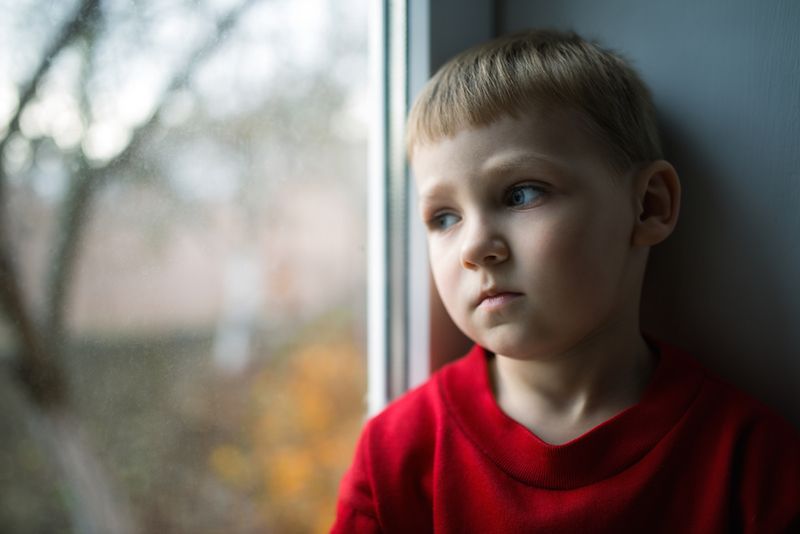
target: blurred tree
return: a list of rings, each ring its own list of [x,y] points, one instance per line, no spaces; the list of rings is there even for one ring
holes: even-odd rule
[[[65,348],[68,344],[65,317],[76,260],[80,253],[83,234],[95,197],[114,177],[125,176],[122,170],[155,133],[159,111],[170,96],[183,87],[196,69],[224,40],[225,35],[254,1],[246,0],[218,19],[206,41],[189,54],[182,67],[177,68],[147,118],[134,128],[125,144],[112,156],[100,159],[88,157],[85,144],[74,150],[63,150],[61,155],[69,172],[67,190],[60,203],[56,242],[52,250],[43,306],[37,307],[35,298],[27,292],[16,259],[13,240],[9,234],[9,179],[6,160],[0,167],[0,303],[15,343],[10,364],[15,369],[18,380],[33,408],[30,413],[39,419],[31,424],[58,464],[69,495],[67,499],[74,528],[81,532],[112,533],[137,531],[133,514],[121,489],[114,484],[87,441],[82,421],[75,416],[64,370]],[[0,156],[6,156],[12,144],[22,136],[21,128],[24,115],[34,101],[50,69],[59,57],[69,52],[78,54],[81,62],[80,101],[81,121],[85,127],[91,122],[91,102],[86,89],[93,74],[93,45],[107,20],[107,11],[114,6],[94,0],[83,0],[43,53],[29,80],[17,91],[18,101],[0,141]]]
[[[351,408],[361,406],[365,384],[361,354],[357,347],[346,340],[307,344],[296,348],[285,361],[286,368],[261,372],[253,387],[262,403],[271,405],[269,410],[261,410],[255,428],[256,471],[266,474],[260,499],[265,505],[268,501],[273,515],[281,514],[281,524],[294,525],[297,532],[324,532],[332,525],[335,508],[335,491],[332,495],[328,488],[337,488],[345,466],[350,463],[355,442],[363,422],[363,412]]]

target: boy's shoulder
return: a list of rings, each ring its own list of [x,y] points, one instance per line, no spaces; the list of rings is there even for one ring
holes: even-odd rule
[[[401,494],[426,496],[430,498],[432,490],[432,476],[431,471],[434,461],[437,437],[448,423],[442,392],[442,380],[451,375],[469,373],[469,367],[481,363],[474,359],[482,356],[474,349],[465,356],[444,366],[430,376],[426,382],[410,390],[390,403],[379,413],[368,420],[359,438],[353,463],[343,479],[340,489],[340,514],[345,514],[347,507],[374,518],[377,497],[388,491]]]
[[[444,384],[453,380],[459,380],[468,375],[479,372],[479,359],[483,357],[483,350],[476,345],[467,354],[445,365],[430,376],[426,381],[405,393],[391,402],[379,413],[367,422],[367,429],[372,438],[398,445],[407,445],[411,442],[428,442],[436,431],[437,426],[441,425],[447,411],[444,389]]]
[[[743,451],[753,447],[760,450],[768,443],[789,451],[788,444],[795,444],[795,450],[791,453],[796,457],[800,457],[800,432],[791,422],[761,400],[713,372],[705,371],[704,384],[698,400],[695,414],[697,418],[707,415],[715,420],[720,432],[737,436],[733,440]]]
[[[797,434],[797,430],[785,419],[766,404],[738,386],[723,378],[700,361],[696,355],[669,343],[658,341],[660,353],[673,361],[672,367],[675,373],[696,373],[700,379],[697,394],[689,406],[688,412],[699,418],[707,416],[719,425],[734,428],[740,433],[760,427],[775,431]]]

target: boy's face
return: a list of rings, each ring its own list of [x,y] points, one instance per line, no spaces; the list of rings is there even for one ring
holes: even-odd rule
[[[566,352],[594,335],[609,329],[629,332],[636,315],[646,249],[630,245],[637,205],[631,177],[615,175],[597,142],[582,128],[578,116],[563,110],[528,114],[520,119],[504,118],[488,126],[459,131],[454,137],[416,146],[412,163],[420,199],[421,213],[427,228],[432,271],[443,302],[456,324],[472,339],[495,353],[511,357],[529,359]]]

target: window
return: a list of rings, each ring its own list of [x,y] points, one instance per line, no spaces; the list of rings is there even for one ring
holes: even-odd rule
[[[28,0],[5,5],[0,29],[0,127],[0,404],[0,530],[13,532],[70,530],[176,532],[326,531],[332,521],[338,483],[350,460],[363,419],[366,384],[366,197],[368,109],[367,0],[84,0],[78,1]]]

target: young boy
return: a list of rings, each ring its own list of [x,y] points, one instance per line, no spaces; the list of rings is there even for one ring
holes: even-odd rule
[[[680,350],[642,335],[639,325],[639,300],[649,248],[669,236],[677,222],[681,188],[674,168],[663,159],[650,97],[639,77],[622,59],[570,33],[531,31],[499,39],[456,56],[433,77],[415,103],[409,118],[409,152],[429,241],[430,260],[437,288],[453,321],[477,344],[466,356],[435,373],[428,382],[399,399],[365,425],[352,466],[342,481],[335,532],[360,533],[491,532],[800,532],[800,438],[793,428],[755,401],[712,376]]]

